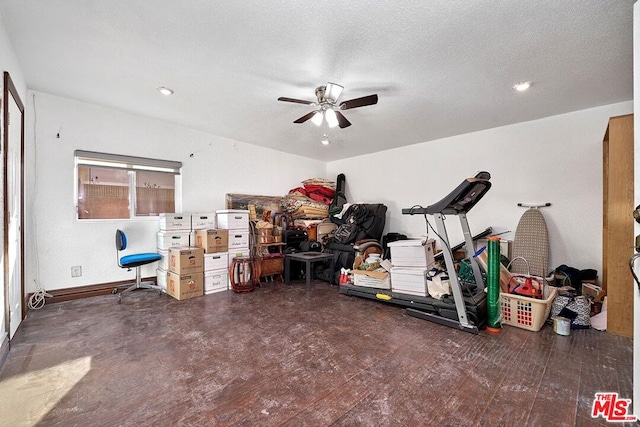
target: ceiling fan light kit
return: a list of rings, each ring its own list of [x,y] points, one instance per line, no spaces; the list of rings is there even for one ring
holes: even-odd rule
[[[330,128],[333,128],[339,124],[336,113],[333,109],[330,108],[325,111],[325,119],[327,123]]]
[[[315,111],[312,116],[311,120],[315,125],[319,126],[322,124],[323,118],[323,113],[320,111]]]
[[[319,110],[313,111],[305,115],[294,121],[294,123],[303,123],[311,119],[312,122],[318,126],[322,125],[324,119],[329,127],[339,126],[341,128],[345,128],[351,125],[350,121],[340,112],[335,109],[344,110],[377,104],[378,98],[377,94],[370,95],[345,101],[338,104],[338,99],[344,89],[343,86],[330,82],[323,86],[318,86],[315,91],[317,102],[285,97],[278,98],[278,101],[297,103],[301,104],[319,106]]]
[[[333,101],[331,102],[335,103],[342,92],[343,88],[343,86],[333,83],[328,82],[326,86],[324,96],[328,101]],[[317,91],[316,89],[316,93],[317,95]]]

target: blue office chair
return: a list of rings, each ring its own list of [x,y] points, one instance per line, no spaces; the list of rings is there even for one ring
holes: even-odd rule
[[[118,266],[130,270],[135,267],[136,269],[136,283],[118,294],[118,303],[121,303],[122,294],[141,288],[158,290],[160,295],[162,292],[161,288],[154,282],[141,282],[141,266],[161,260],[161,256],[157,253],[139,253],[120,257],[119,252],[127,248],[127,240],[126,235],[123,231],[118,229],[115,237],[116,247],[118,254]]]

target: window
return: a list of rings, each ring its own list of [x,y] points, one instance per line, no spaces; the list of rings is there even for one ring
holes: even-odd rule
[[[171,161],[75,150],[76,178],[76,202],[78,219],[123,219],[156,216],[160,213],[173,213],[180,209],[179,186],[181,163]]]

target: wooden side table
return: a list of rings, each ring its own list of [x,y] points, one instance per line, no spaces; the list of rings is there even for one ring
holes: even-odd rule
[[[290,284],[290,264],[292,260],[304,262],[306,267],[306,283],[307,291],[310,291],[311,273],[311,267],[314,262],[326,261],[330,261],[332,273],[334,269],[334,255],[320,252],[301,252],[297,253],[285,254],[285,284]],[[330,275],[333,279],[333,274]],[[329,281],[333,284],[332,280]]]

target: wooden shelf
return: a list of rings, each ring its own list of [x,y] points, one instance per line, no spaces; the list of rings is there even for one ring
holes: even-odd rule
[[[633,280],[627,264],[629,259],[633,254],[633,242],[634,227],[632,215],[634,192],[634,153],[633,114],[610,118],[603,143],[603,235],[602,252],[603,256],[602,269],[602,283],[607,295],[607,331],[614,334],[633,338],[634,291]]]

